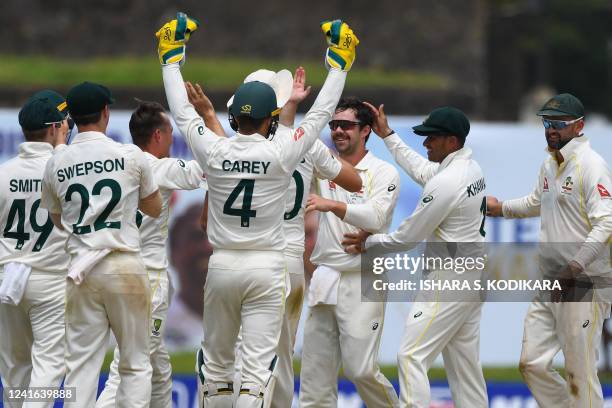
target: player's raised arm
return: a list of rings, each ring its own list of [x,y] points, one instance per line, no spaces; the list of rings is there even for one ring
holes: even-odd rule
[[[349,26],[341,20],[324,21],[321,26],[329,47],[326,52],[325,62],[329,70],[326,80],[313,105],[291,139],[281,138],[275,138],[274,142],[283,144],[282,150],[290,151],[286,166],[293,168],[310,148],[324,127],[329,121],[339,100],[343,90],[346,78],[346,72],[350,70],[356,55],[356,47],[360,42]],[[298,143],[298,148],[293,147]]]
[[[387,118],[382,104],[377,108],[367,102],[363,102],[372,112],[374,119],[372,130],[382,139],[398,165],[416,182],[422,186],[434,176],[438,170],[439,164],[428,160],[409,147],[389,126]]]
[[[189,18],[186,14],[178,12],[177,18],[165,24],[156,34],[159,41],[158,46],[158,53],[162,69],[164,86],[169,107],[173,117],[180,131],[183,135],[197,160],[203,165],[206,161],[205,148],[216,141],[218,137],[206,127],[203,121],[189,101],[180,69],[180,65],[185,62],[186,43],[189,39],[192,32],[198,28],[199,24],[195,19]]]
[[[193,106],[200,117],[204,120],[205,126],[215,133],[217,135],[223,137],[227,137],[221,124],[217,117],[213,104],[204,92],[201,86],[197,83],[194,85],[190,82],[186,80],[185,85],[189,101]]]

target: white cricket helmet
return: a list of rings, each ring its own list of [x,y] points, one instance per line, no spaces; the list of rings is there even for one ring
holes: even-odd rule
[[[265,83],[272,87],[276,95],[277,103],[277,108],[282,108],[288,101],[291,95],[293,87],[293,78],[291,72],[285,69],[276,72],[264,69],[260,69],[250,74],[244,79],[244,83],[255,81],[257,81]],[[227,102],[228,109],[232,105],[234,97],[233,94]]]

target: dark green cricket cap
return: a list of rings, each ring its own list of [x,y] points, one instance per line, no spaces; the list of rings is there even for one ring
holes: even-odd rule
[[[115,101],[109,89],[102,85],[89,82],[83,82],[70,89],[66,98],[69,112],[71,116],[80,116],[97,113],[103,110],[105,106],[114,103]]]
[[[51,90],[43,90],[33,95],[24,105],[21,109],[18,115],[19,123],[22,129],[31,131],[43,129],[49,126],[53,123],[57,123],[63,121],[66,117],[66,102],[60,94]]]
[[[563,93],[554,96],[546,102],[538,112],[537,116],[572,116],[577,118],[585,116],[584,107],[581,101],[573,95],[568,93]]]
[[[251,82],[243,83],[235,92],[232,104],[230,107],[230,113],[236,117],[241,116],[246,116],[255,119],[263,119],[278,114],[276,95],[272,87],[260,81],[253,81]]]
[[[461,110],[448,106],[435,109],[428,116],[421,125],[417,125],[412,128],[415,134],[423,136],[427,136],[431,134],[439,134],[454,135],[461,138],[466,138],[470,129],[470,123],[466,115]]]
[[[66,99],[62,95],[55,91],[48,89],[37,92],[31,98],[48,98],[52,103],[56,104],[57,109],[61,112],[66,116],[68,112],[67,111],[67,106]]]

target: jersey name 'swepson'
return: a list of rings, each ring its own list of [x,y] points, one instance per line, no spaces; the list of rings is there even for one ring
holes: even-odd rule
[[[304,231],[304,210],[310,186],[314,175],[319,178],[330,180],[335,179],[338,175],[342,167],[340,161],[335,158],[327,146],[321,140],[316,140],[314,144],[298,165],[292,175],[292,181],[286,194],[286,204],[284,216],[283,232],[287,241],[287,246],[284,252],[298,256],[302,256],[304,249],[305,232]]]
[[[162,200],[162,210],[159,218],[153,218],[139,212],[137,221],[139,225],[141,248],[141,252],[145,266],[150,269],[167,269],[168,263],[166,245],[168,234],[169,204],[172,193],[176,190],[193,190],[199,188],[206,188],[206,184],[201,167],[194,161],[184,161],[180,159],[168,158],[159,159],[145,151],[146,157],[151,167],[155,181],[158,185]]]
[[[0,198],[0,228],[2,232],[0,239],[0,264],[16,261],[26,264],[36,269],[47,271],[65,272],[68,267],[69,257],[66,253],[64,246],[68,234],[54,226],[47,210],[41,207],[42,178],[46,163],[52,157],[53,149],[52,144],[40,142],[25,142],[20,145],[18,156],[0,165],[0,187],[4,192]]]
[[[346,73],[332,69],[312,108],[305,117],[300,127],[293,134],[287,127],[280,127],[271,141],[259,134],[243,135],[239,133],[231,138],[220,138],[208,129],[188,101],[178,64],[163,66],[164,84],[170,107],[176,123],[206,175],[209,189],[208,236],[214,249],[239,249],[284,250],[286,242],[282,229],[283,217],[285,210],[285,197],[292,174],[299,162],[310,148],[329,119],[339,99],[346,77]]]
[[[147,197],[157,190],[150,166],[141,150],[137,146],[117,143],[100,132],[82,132],[77,135],[71,145],[56,153],[47,164],[43,179],[42,203],[51,213],[62,214],[62,225],[70,234],[67,245],[69,254],[78,254],[81,250],[109,248],[126,251],[138,251],[140,247],[138,230],[136,224],[136,211],[140,199]]]

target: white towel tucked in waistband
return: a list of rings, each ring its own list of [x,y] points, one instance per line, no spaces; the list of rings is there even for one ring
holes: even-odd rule
[[[105,248],[106,249],[88,250],[74,258],[69,268],[68,277],[71,278],[76,285],[80,285],[84,280],[93,267],[107,255],[111,252],[111,249]]]
[[[341,273],[334,269],[324,266],[319,266],[314,272],[310,282],[309,292],[308,297],[310,307],[322,304],[333,305],[337,304],[338,289]]]
[[[32,269],[31,266],[21,263],[13,262],[4,265],[4,277],[0,287],[0,303],[10,304],[15,306],[19,304],[23,296]]]

